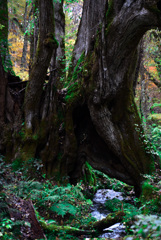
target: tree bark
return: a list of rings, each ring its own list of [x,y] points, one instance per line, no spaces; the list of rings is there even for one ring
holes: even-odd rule
[[[65,15],[63,11],[63,6],[64,0],[60,0],[62,1],[56,1],[54,4],[54,11],[55,29],[55,36],[59,44],[58,48],[53,53],[52,60],[51,58],[50,68],[51,72],[50,75],[52,83],[52,85],[54,85],[57,87],[62,88],[60,79],[63,78],[61,79],[65,78],[65,44],[64,40],[65,36]]]
[[[31,73],[31,69],[35,55],[36,55],[36,51],[38,39],[38,31],[39,27],[38,26],[39,24],[38,17],[39,19],[38,14],[38,1],[36,0],[32,0],[32,3],[31,14],[34,25],[34,29],[30,31],[32,32],[30,36],[30,57],[29,70],[29,74]]]
[[[85,93],[84,104],[76,113],[76,128],[79,151],[79,155],[88,160],[91,165],[95,168],[102,171],[110,176],[121,180],[129,184],[134,185],[138,195],[140,191],[141,174],[148,173],[152,166],[151,157],[144,143],[143,132],[140,121],[134,101],[133,88],[137,59],[137,46],[144,33],[151,28],[159,26],[161,22],[161,14],[159,9],[157,9],[157,1],[109,1],[109,5],[106,0],[99,2],[94,0],[90,1],[84,0],[83,14],[74,51],[73,62],[76,71],[79,62],[79,69],[81,69],[81,73],[75,77],[73,68],[70,77],[74,83],[79,78],[80,85]],[[80,65],[80,58],[84,52],[84,59]],[[83,143],[80,135],[86,135]],[[75,169],[70,176],[75,173],[75,177],[77,176]],[[80,158],[76,164],[80,164]],[[86,111],[85,115],[82,111]],[[86,121],[82,120],[86,117]]]
[[[1,48],[3,51],[2,58],[4,62],[6,61],[8,48],[8,9],[7,0],[2,1],[2,0],[0,2],[0,23],[2,26],[0,30],[0,44]]]
[[[12,67],[12,66],[9,53],[8,44],[8,4],[7,0],[0,0],[0,24],[2,25],[0,29],[0,40],[1,54],[2,62],[7,72],[8,71],[13,72]]]
[[[24,36],[23,51],[22,50],[21,64],[22,72],[25,68],[26,70],[27,65],[26,58],[27,51],[28,41],[28,36],[26,32],[27,28],[27,15],[28,3],[27,1],[25,6],[24,21],[23,26],[24,30],[23,28]]]
[[[5,114],[6,98],[6,94],[7,78],[6,80],[4,69],[2,63],[1,54],[0,57],[0,87],[1,85],[0,90],[0,122],[1,124],[5,122]]]
[[[43,84],[44,84],[47,71],[51,58],[52,54],[54,48],[57,48],[57,42],[55,38],[54,37],[54,13],[53,4],[51,0],[47,2],[47,1],[42,0],[39,2],[40,20],[40,28],[39,41],[36,55],[35,60],[33,64],[29,79],[29,83],[27,87],[27,90],[25,100],[25,117],[26,129],[31,130],[31,132],[35,129],[37,124],[38,124],[40,115],[40,108],[41,100],[43,89]]]
[[[13,145],[14,140],[12,139],[12,135],[13,129],[16,129],[19,123],[19,119],[20,113],[19,108],[12,98],[10,92],[11,89],[8,87],[8,83],[7,74],[4,70],[4,68],[2,62],[1,53],[0,55],[0,102],[0,153],[2,154],[6,154],[4,153],[8,152],[8,155],[11,157],[14,143]]]
[[[73,182],[81,176],[84,163],[88,161],[94,168],[134,186],[137,194],[140,195],[140,184],[142,180],[141,174],[150,173],[152,162],[148,147],[149,146],[145,146],[143,132],[140,120],[134,100],[133,87],[136,76],[137,58],[137,47],[142,37],[147,30],[161,25],[161,13],[156,0],[147,1],[141,0],[131,1],[133,0],[84,0],[83,11],[76,42],[73,53],[72,66],[69,70],[68,79],[71,85],[66,89],[58,90],[54,85],[60,78],[63,71],[62,62],[56,61],[57,54],[64,55],[61,45],[64,41],[59,37],[60,46],[57,50],[58,45],[54,35],[56,33],[58,37],[62,32],[64,35],[64,16],[62,12],[62,5],[63,1],[55,3],[55,28],[61,27],[61,30],[54,30],[54,12],[52,0],[47,1],[39,0],[40,24],[40,31],[37,51],[30,75],[25,98],[25,137],[26,141],[21,151],[25,158],[36,157],[41,157],[45,166],[45,170],[49,176],[70,176],[70,180]],[[60,72],[54,72],[54,76],[45,84],[46,73],[53,54],[53,68],[60,68]],[[61,85],[56,83],[57,87]]]
[[[51,60],[49,68],[49,81],[46,88],[44,104],[42,110],[42,119],[45,119],[51,113],[53,113],[55,105],[55,97],[56,91],[53,91],[53,89],[60,88],[62,87],[61,81],[61,78],[65,78],[65,46],[64,42],[65,32],[65,16],[63,10],[63,0],[61,1],[54,2],[54,12],[55,32],[55,37],[59,44],[58,48],[54,49]]]

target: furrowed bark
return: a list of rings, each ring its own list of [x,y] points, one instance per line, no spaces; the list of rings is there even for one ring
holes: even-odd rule
[[[0,122],[3,123],[5,122],[5,114],[6,98],[6,92],[7,80],[5,76],[5,74],[2,63],[1,54],[0,57],[0,87],[1,85],[0,92]]]
[[[27,62],[26,57],[27,53],[28,39],[27,33],[26,32],[28,23],[27,25],[27,16],[28,2],[26,2],[25,8],[24,19],[23,26],[24,30],[23,28],[24,36],[23,49],[22,53],[21,62],[21,66],[22,70],[26,70],[27,66]]]
[[[148,147],[144,142],[144,138],[140,120],[135,104],[133,90],[134,82],[136,79],[137,57],[137,47],[143,35],[147,30],[161,25],[161,13],[158,7],[157,1],[126,0],[122,1],[92,0],[84,0],[83,13],[73,54],[73,64],[69,71],[68,77],[70,81],[68,89],[57,90],[59,86],[58,82],[64,71],[62,61],[56,61],[57,54],[63,55],[63,39],[60,38],[60,34],[64,32],[64,16],[62,10],[62,2],[56,2],[55,9],[55,27],[60,29],[54,32],[54,13],[52,0],[48,1],[40,0],[40,34],[37,52],[31,71],[25,98],[25,128],[23,141],[21,138],[22,149],[20,150],[22,154],[22,159],[28,159],[32,157],[41,158],[44,164],[46,173],[50,177],[70,177],[71,182],[79,179],[82,173],[83,166],[87,160],[94,168],[134,186],[137,194],[140,195],[140,184],[142,180],[141,174],[149,173],[152,162]],[[53,74],[49,81],[45,83],[46,74],[52,55],[53,57],[52,66],[51,70]],[[60,45],[58,50],[57,42],[54,37],[55,32],[59,38]]]
[[[9,60],[8,43],[8,7],[7,0],[0,0],[0,23],[2,26],[0,30],[0,46],[2,51],[1,52],[1,56],[3,61],[4,62],[2,63],[6,65],[6,68],[9,68],[9,62],[10,58]]]
[[[109,1],[109,5],[105,0],[98,4],[96,0],[91,1],[84,1],[84,5],[83,14],[74,51],[73,62],[75,69],[82,53],[85,55],[82,65],[82,71],[76,80],[80,79],[80,84],[83,90],[86,94],[83,111],[88,112],[87,123],[88,127],[78,122],[78,115],[82,120],[85,115],[77,113],[75,124],[80,128],[81,135],[86,135],[84,142],[80,141],[80,133],[77,134],[79,149],[79,154],[85,157],[94,168],[102,171],[112,177],[115,177],[127,183],[135,186],[136,193],[139,195],[140,191],[140,184],[142,180],[141,174],[150,172],[152,165],[151,156],[148,148],[145,144],[141,124],[134,101],[133,88],[137,63],[137,47],[142,37],[147,30],[159,26],[161,22],[161,13],[157,6],[157,1]],[[96,20],[98,24],[92,19],[96,15]],[[94,135],[96,144],[92,139]],[[95,14],[90,9],[95,9]],[[89,128],[89,122],[92,127]],[[86,24],[86,28],[82,27]]]
[[[63,0],[61,1],[54,2],[54,12],[55,32],[55,36],[59,44],[58,48],[54,49],[51,60],[49,68],[49,81],[46,88],[44,104],[42,110],[42,119],[44,119],[53,112],[55,107],[56,101],[56,96],[55,96],[57,88],[61,88],[61,83],[60,79],[64,77],[65,79],[65,45],[64,41],[65,33],[65,16],[63,10]],[[53,88],[54,89],[56,90],[54,92]]]
[[[31,73],[31,69],[35,55],[36,55],[37,44],[38,40],[38,32],[39,26],[38,15],[37,17],[38,13],[38,0],[32,0],[32,7],[30,13],[30,18],[32,18],[33,19],[34,27],[33,31],[30,37],[30,55],[29,70],[29,74]]]
[[[54,15],[53,2],[50,0],[51,1],[40,0],[39,4],[40,18],[40,28],[39,41],[36,55],[35,60],[33,64],[29,79],[29,85],[28,83],[25,99],[25,117],[26,129],[31,131],[31,132],[35,129],[38,122],[39,122],[40,112],[40,106],[43,89],[43,85],[45,81],[46,73],[51,59],[52,53],[54,48],[57,48],[58,45],[56,40],[54,36]]]

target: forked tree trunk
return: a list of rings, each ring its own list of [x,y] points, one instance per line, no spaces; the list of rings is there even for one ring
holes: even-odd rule
[[[140,193],[141,174],[149,173],[152,167],[152,161],[149,148],[145,143],[143,132],[134,99],[133,92],[133,83],[135,78],[135,74],[137,59],[137,47],[140,40],[146,31],[161,24],[161,13],[157,6],[157,1],[135,1],[117,0],[109,1],[103,0],[98,2],[97,0],[88,1],[84,0],[84,5],[83,14],[74,51],[73,62],[75,70],[79,68],[79,74],[73,75],[74,70],[70,70],[70,77],[73,81],[73,87],[75,81],[79,81],[81,89],[79,93],[85,92],[84,101],[80,100],[84,104],[78,106],[74,113],[75,121],[75,132],[77,136],[78,146],[78,161],[76,166],[81,165],[86,159],[95,168],[100,170],[112,177],[119,179],[129,184],[134,185],[137,193]],[[78,172],[74,168],[73,174],[77,177]],[[84,53],[84,58],[81,57]]]
[[[49,65],[53,50],[55,54],[57,45],[53,37],[54,33],[52,0],[48,1],[40,0],[40,35],[36,58],[31,71],[29,82],[26,92],[25,103],[25,133],[26,141],[22,151],[25,157],[41,157],[45,165],[47,174],[51,176],[58,174],[61,176],[70,176],[71,181],[78,179],[81,175],[83,164],[87,161],[95,168],[113,177],[135,186],[136,194],[140,193],[141,174],[149,173],[152,163],[148,148],[145,144],[141,125],[134,100],[133,89],[137,59],[137,47],[140,40],[146,31],[161,24],[161,13],[156,0],[145,1],[141,0],[131,1],[133,0],[84,0],[83,13],[73,54],[73,58],[72,67],[69,71],[70,86],[67,90],[66,101],[66,107],[61,99],[65,91],[57,91],[53,85],[53,80],[50,80],[45,90],[43,90],[47,69]],[[54,60],[56,62],[56,53]],[[54,66],[59,66],[54,63]]]

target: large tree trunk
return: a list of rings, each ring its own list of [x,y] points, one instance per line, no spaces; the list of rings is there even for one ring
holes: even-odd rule
[[[54,37],[54,17],[53,19],[54,13],[53,4],[51,0],[49,1],[42,0],[39,2],[40,20],[40,27],[39,40],[38,47],[36,55],[35,60],[32,67],[29,79],[29,83],[27,87],[27,90],[25,100],[25,119],[26,129],[32,132],[34,131],[39,121],[40,115],[41,100],[43,91],[43,86],[51,58],[53,51],[53,49],[58,47],[56,39]]]
[[[17,105],[13,100],[11,96],[9,87],[8,86],[8,80],[7,78],[12,76],[11,73],[13,73],[12,66],[10,59],[9,51],[8,46],[8,9],[7,0],[1,1],[3,0],[0,0],[0,154],[4,154],[8,151],[9,155],[12,151],[12,145],[13,147],[12,137],[12,126],[13,128],[17,127],[18,121],[19,113],[17,107]],[[16,120],[17,122],[15,125]]]
[[[39,43],[35,60],[32,67],[29,79],[29,84],[27,88],[25,100],[25,120],[26,126],[25,137],[25,141],[22,152],[21,157],[25,160],[32,157],[38,157],[42,159],[46,175],[52,177],[56,175],[63,177],[66,173],[65,166],[63,167],[61,155],[63,155],[62,142],[58,139],[63,137],[60,129],[64,119],[61,119],[61,114],[63,117],[63,110],[60,102],[59,104],[57,87],[59,87],[60,79],[64,73],[65,64],[64,61],[64,41],[63,37],[65,33],[65,24],[63,10],[63,1],[58,1],[54,3],[54,10],[51,0],[49,4],[45,0],[41,0],[39,9],[40,13],[40,28]],[[45,82],[48,66],[50,70],[50,74],[48,82]],[[38,136],[34,139],[33,135]],[[55,27],[54,24],[54,16],[55,18]]]
[[[71,181],[78,179],[81,175],[83,164],[87,161],[95,168],[113,177],[135,186],[136,194],[140,193],[141,174],[149,173],[152,164],[149,150],[145,144],[140,119],[138,115],[134,100],[133,88],[136,75],[135,72],[137,65],[137,47],[141,38],[148,29],[161,25],[161,13],[156,4],[159,1],[129,0],[115,0],[111,1],[103,0],[84,0],[83,12],[81,21],[73,54],[72,66],[69,72],[68,77],[71,81],[65,98],[66,106],[62,99],[66,89],[60,90],[56,89],[54,85],[58,81],[63,73],[62,61],[56,61],[57,54],[63,55],[63,51],[61,48],[57,49],[57,43],[54,38],[54,13],[52,0],[48,1],[40,0],[40,30],[38,47],[36,56],[31,71],[25,99],[25,141],[23,138],[22,158],[41,157],[43,161],[48,176],[70,176]],[[55,13],[57,21],[55,27],[60,29],[55,31],[61,43],[59,47],[64,44],[60,36],[64,31],[63,24],[60,28],[60,22],[64,24],[64,16],[61,11],[63,1],[55,3]],[[47,69],[53,55],[52,66],[53,75],[49,80],[48,84],[44,86]],[[61,71],[56,71],[58,67]]]
[[[135,78],[135,74],[137,59],[137,47],[140,40],[146,31],[153,27],[159,26],[161,22],[161,14],[159,9],[157,9],[157,1],[122,1],[118,0],[108,1],[102,0],[99,4],[97,0],[88,1],[84,0],[84,5],[83,14],[74,51],[73,64],[77,70],[81,68],[81,73],[74,75],[70,70],[70,77],[73,81],[73,86],[79,78],[81,88],[85,93],[84,104],[76,109],[74,113],[75,119],[75,130],[79,147],[78,162],[75,166],[81,165],[80,158],[82,159],[82,164],[86,159],[95,168],[102,171],[110,176],[121,180],[136,187],[136,192],[140,193],[141,174],[148,173],[152,167],[151,157],[148,148],[145,144],[141,124],[134,101],[133,90],[133,83]],[[75,173],[76,178],[79,170],[74,170],[71,176]],[[85,58],[80,60],[83,53]]]

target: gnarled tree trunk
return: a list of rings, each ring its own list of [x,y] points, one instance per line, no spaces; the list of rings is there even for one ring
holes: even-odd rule
[[[118,0],[108,1],[103,0],[99,2],[95,0],[89,1],[84,0],[84,5],[83,14],[74,51],[73,62],[75,69],[78,68],[78,61],[81,69],[81,73],[75,77],[71,69],[71,76],[74,86],[74,81],[79,81],[82,89],[85,93],[84,103],[75,110],[75,130],[78,142],[78,166],[82,158],[82,164],[86,159],[95,168],[102,171],[110,176],[121,180],[136,187],[136,193],[140,193],[141,174],[148,173],[152,167],[151,157],[148,148],[145,144],[141,124],[134,101],[133,90],[133,83],[135,78],[135,74],[137,59],[137,47],[140,40],[146,31],[153,27],[159,26],[161,22],[161,13],[157,6],[157,1],[122,1]],[[80,64],[81,55],[84,54],[84,58]],[[74,170],[76,178],[78,172]]]
[[[160,26],[161,22],[161,11],[157,0],[135,0],[84,0],[83,11],[73,55],[72,66],[69,71],[68,78],[70,82],[68,89],[59,90],[55,88],[55,82],[59,80],[63,72],[61,67],[61,63],[56,60],[57,54],[63,55],[63,49],[57,50],[57,43],[53,36],[55,32],[60,43],[59,47],[64,44],[59,34],[64,33],[64,16],[61,11],[63,1],[56,3],[55,10],[60,12],[55,14],[58,21],[55,25],[57,29],[62,22],[61,31],[54,31],[54,13],[52,0],[48,1],[40,0],[40,31],[38,48],[36,57],[32,67],[28,86],[26,90],[25,105],[25,142],[22,148],[22,158],[37,157],[41,157],[44,163],[46,173],[50,176],[58,174],[61,176],[69,176],[73,182],[80,177],[84,163],[88,161],[94,168],[134,186],[137,194],[140,193],[141,174],[150,172],[152,165],[151,156],[148,148],[145,144],[140,119],[138,115],[134,100],[133,87],[135,79],[135,72],[137,64],[137,47],[140,40],[146,31],[152,28]],[[54,72],[47,85],[44,85],[47,70],[52,56],[52,70],[60,68],[61,71]],[[67,91],[64,103],[63,95]]]

